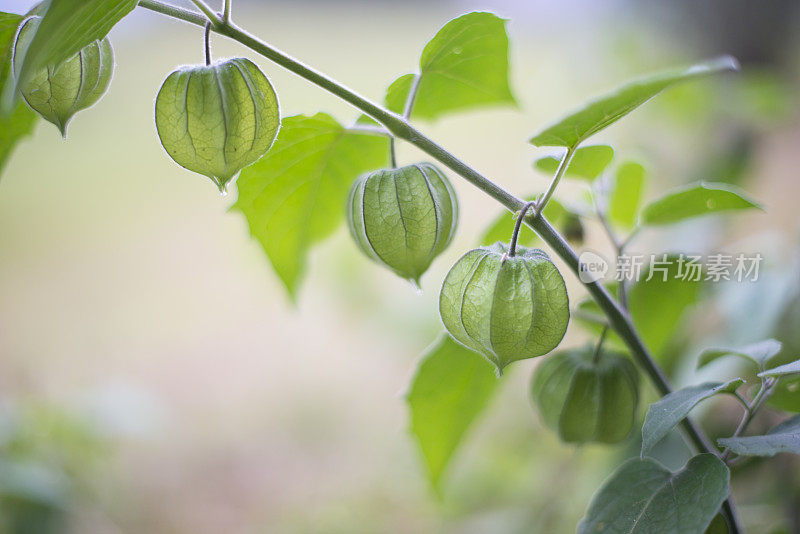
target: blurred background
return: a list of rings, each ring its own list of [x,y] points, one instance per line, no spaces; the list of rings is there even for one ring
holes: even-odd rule
[[[452,177],[463,207],[456,241],[423,278],[423,293],[361,256],[343,229],[314,251],[297,306],[292,305],[241,215],[227,210],[236,198],[221,197],[212,183],[175,165],[160,146],[153,122],[153,102],[160,84],[176,65],[202,62],[202,30],[138,9],[111,32],[118,67],[109,92],[98,105],[75,116],[66,143],[49,123],[39,121],[34,136],[19,145],[0,181],[0,527],[15,533],[399,533],[572,532],[594,490],[622,457],[637,453],[638,443],[613,448],[565,446],[543,428],[528,399],[527,384],[536,360],[517,363],[451,465],[442,500],[429,489],[409,427],[403,398],[418,356],[441,331],[436,304],[439,285],[448,268],[502,210],[464,181]],[[767,212],[701,220],[639,235],[632,249],[644,252],[760,252],[764,257],[758,282],[717,284],[677,324],[666,365],[678,385],[698,381],[693,362],[700,349],[711,344],[735,345],[775,335],[800,355],[798,171],[800,164],[800,4],[793,0],[628,1],[460,0],[434,2],[234,1],[234,19],[253,33],[378,101],[393,78],[414,68],[422,47],[446,21],[470,10],[490,10],[510,19],[512,86],[521,109],[498,108],[461,114],[421,128],[461,157],[520,196],[543,190],[548,178],[533,171],[531,161],[548,153],[526,144],[531,134],[578,104],[640,74],[731,52],[743,62],[743,73],[677,87],[597,137],[614,145],[618,155],[646,161],[650,176],[647,199],[680,184],[700,179],[733,182],[767,205]],[[798,467],[791,459],[781,459],[774,470],[746,472],[734,489],[753,532],[798,532]],[[339,100],[252,54],[280,94],[283,115],[327,111],[347,124],[358,115]],[[736,404],[723,399],[709,429],[730,432],[740,415]],[[682,464],[686,454],[677,435],[659,448],[660,459],[672,468]],[[611,252],[598,225],[587,221],[584,248]],[[247,53],[235,44],[217,36],[212,43],[216,57]],[[573,321],[564,346],[583,344],[590,337]],[[1,0],[0,10],[23,13],[34,3],[27,0]],[[558,197],[579,199],[584,193],[576,184],[565,184]],[[585,297],[574,277],[566,274],[573,303]],[[420,157],[401,144],[401,162]],[[721,361],[715,372],[742,372]]]

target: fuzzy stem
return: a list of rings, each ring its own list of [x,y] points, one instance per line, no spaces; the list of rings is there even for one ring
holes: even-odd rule
[[[211,25],[210,21],[206,23],[205,30],[204,42],[205,48],[205,62],[206,66],[210,66],[211,62],[210,35]]]
[[[207,17],[208,21],[210,21],[216,26],[222,26],[223,24],[222,20],[219,17],[203,0],[191,0],[194,5]]]

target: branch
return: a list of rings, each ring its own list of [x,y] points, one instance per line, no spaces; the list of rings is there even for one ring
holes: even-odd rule
[[[283,52],[230,23],[215,25],[212,30],[228,37],[268,59],[347,102],[385,126],[391,134],[412,144],[438,161],[496,200],[513,213],[521,210],[525,202],[484,176],[415,128],[404,118],[382,107],[333,79]],[[634,357],[645,371],[661,396],[671,393],[672,388],[659,366],[655,363],[635,329],[626,311],[621,308],[602,284],[595,281],[582,283],[609,319],[610,325],[626,344]],[[535,231],[553,250],[576,276],[580,271],[580,262],[576,253],[541,214],[525,217],[525,223]],[[175,8],[153,0],[141,0],[139,6],[195,24],[204,25],[208,21],[196,14]],[[717,450],[703,433],[688,417],[680,425],[696,451],[718,454]],[[729,500],[722,506],[732,534],[738,534],[739,530],[733,511],[733,503]]]

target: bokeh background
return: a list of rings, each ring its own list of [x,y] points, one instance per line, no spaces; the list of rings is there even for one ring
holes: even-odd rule
[[[463,215],[455,242],[424,277],[422,293],[360,256],[343,230],[314,251],[297,306],[293,306],[240,214],[227,211],[236,198],[220,197],[212,183],[175,165],[159,145],[153,121],[153,102],[160,84],[176,65],[202,62],[202,30],[138,9],[111,32],[118,67],[110,91],[98,105],[74,118],[66,143],[52,126],[40,120],[33,137],[21,143],[0,180],[0,509],[8,532],[147,533],[155,534],[270,533],[571,532],[595,488],[637,443],[615,448],[564,446],[541,425],[528,399],[527,385],[534,361],[518,363],[452,463],[442,499],[435,497],[424,476],[403,399],[418,356],[441,330],[435,299],[444,273],[501,210],[470,185],[454,177]],[[754,341],[781,329],[784,344],[800,336],[800,315],[791,311],[797,304],[800,167],[800,5],[795,1],[629,1],[459,0],[432,2],[234,1],[236,21],[254,33],[376,100],[395,76],[413,69],[424,43],[449,19],[474,9],[490,10],[510,19],[512,86],[521,107],[470,112],[420,127],[451,150],[520,196],[544,189],[548,178],[533,171],[531,161],[546,153],[525,143],[531,134],[577,104],[639,74],[728,52],[742,59],[743,73],[675,88],[597,138],[614,144],[618,155],[644,159],[650,172],[648,199],[673,186],[700,179],[734,182],[764,203],[769,211],[689,223],[641,235],[633,248],[645,252],[761,252],[765,258],[759,283],[722,284],[709,289],[706,303],[687,312],[676,351],[695,356],[702,346]],[[781,458],[778,469],[744,479],[734,487],[753,532],[793,532],[798,526],[797,465]],[[348,123],[356,111],[299,78],[251,55],[273,81],[285,115],[325,111]],[[735,404],[722,402],[710,427],[730,431],[740,416]],[[677,467],[686,455],[677,437],[661,447],[661,460]],[[585,248],[610,251],[597,224],[587,221]],[[248,53],[219,36],[212,41],[216,57]],[[677,384],[698,381],[691,363],[671,369]],[[1,0],[0,10],[23,13],[33,1]],[[589,336],[573,323],[564,345],[582,344]],[[581,188],[565,183],[560,198],[581,198]],[[567,276],[573,303],[584,295],[572,276]],[[419,157],[408,146],[399,147],[403,162]]]

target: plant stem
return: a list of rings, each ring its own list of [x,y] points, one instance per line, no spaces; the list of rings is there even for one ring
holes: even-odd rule
[[[384,137],[392,137],[390,132],[384,128],[375,126],[361,124],[357,124],[347,128],[348,131],[356,133],[360,133]]]
[[[204,42],[205,46],[205,62],[206,66],[210,66],[211,62],[210,35],[211,23],[210,21],[206,23],[205,30]]]
[[[603,329],[600,336],[598,340],[594,351],[592,360],[595,364],[597,363],[605,340],[609,329],[610,328],[606,325]]]
[[[511,240],[509,248],[508,257],[514,257],[516,254],[516,249],[518,238],[522,223],[529,208],[534,206],[538,203],[535,201],[529,201],[524,205],[520,211],[513,231]]]
[[[750,403],[745,403],[744,412],[739,424],[731,437],[738,437],[746,430],[758,411],[763,405],[772,393],[776,380],[770,377],[766,379],[762,379],[762,383],[758,391]],[[731,454],[731,450],[727,447],[720,458],[724,461],[727,461]]]
[[[415,74],[409,92],[403,111],[403,117],[406,121],[410,119],[419,89],[421,78],[421,74]]]
[[[210,21],[216,26],[222,26],[223,24],[222,20],[219,17],[203,0],[191,0],[192,2],[207,18]]]
[[[395,138],[391,136],[389,141],[390,163],[393,168],[397,169],[397,159],[396,155]]]
[[[571,160],[575,150],[575,147],[569,147],[566,151],[554,176],[549,185],[547,190],[538,202],[535,214],[537,216],[542,214],[546,206],[553,195]]]
[[[391,134],[414,145],[458,174],[511,211],[516,212],[524,206],[524,202],[478,172],[412,126],[406,119],[376,104],[322,73],[287,55],[230,23],[216,25],[213,29],[347,102],[385,126]],[[621,308],[602,284],[595,281],[582,283],[609,319],[610,325],[622,339],[662,396],[672,393],[672,388],[661,369],[652,358],[635,329],[626,311]],[[525,221],[553,250],[576,276],[580,271],[580,260],[565,240],[537,210],[536,216],[528,216]],[[139,6],[192,23],[204,26],[206,19],[194,13],[170,6],[154,0],[141,0]],[[680,425],[689,441],[697,451],[717,454],[716,449],[701,430],[689,418],[685,418]],[[538,205],[543,209],[569,163],[573,152],[568,150],[548,191]],[[733,508],[731,498],[722,506],[732,534],[740,533]]]
[[[231,21],[231,8],[232,0],[224,0],[224,4],[223,13],[222,19],[224,24],[229,24]]]
[[[410,118],[418,91],[421,78],[421,74],[415,74],[403,109],[403,117],[406,121]],[[395,137],[391,136],[389,143],[390,156],[392,167],[397,168],[396,157]]]

